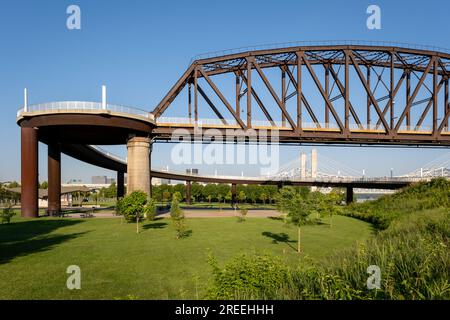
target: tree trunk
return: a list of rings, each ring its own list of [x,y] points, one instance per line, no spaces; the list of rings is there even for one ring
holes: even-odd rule
[[[137,223],[136,224],[136,233],[139,234],[139,218],[137,215],[136,220]]]
[[[297,252],[300,253],[301,251],[301,239],[300,241],[301,235],[301,228],[302,227],[298,226],[298,241]]]
[[[330,218],[330,228],[332,228],[333,224],[332,223],[333,219],[332,221],[333,218],[333,215],[331,215]]]

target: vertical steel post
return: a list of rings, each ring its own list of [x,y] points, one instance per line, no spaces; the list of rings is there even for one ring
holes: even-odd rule
[[[302,130],[302,75],[301,71],[302,67],[302,54],[301,52],[297,52],[297,102],[297,128],[298,130]]]
[[[29,218],[36,218],[39,216],[38,207],[38,130],[34,128],[22,127],[21,130],[21,211],[22,217]]]
[[[251,61],[247,58],[247,128],[251,128],[252,126],[251,121],[252,123],[252,87],[251,83],[252,73],[252,65]]]
[[[61,207],[61,157],[60,144],[51,141],[48,145],[48,214],[52,216],[60,215]]]
[[[117,199],[118,199],[122,198],[125,194],[124,177],[124,172],[118,171],[117,174],[117,196],[116,194]]]

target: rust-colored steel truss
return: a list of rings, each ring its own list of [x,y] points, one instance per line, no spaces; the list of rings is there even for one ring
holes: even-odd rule
[[[268,125],[264,129],[279,130],[279,142],[313,142],[336,143],[436,145],[450,146],[449,119],[450,115],[449,92],[450,54],[444,53],[395,47],[347,46],[326,46],[294,47],[246,52],[194,61],[153,111],[158,124],[154,131],[155,139],[168,140],[175,129],[184,128],[193,134],[196,125],[199,121],[199,100],[203,99],[220,121],[215,128],[224,132],[228,128],[261,130],[254,120],[255,108],[259,108]],[[184,89],[188,91],[185,111],[190,124],[178,123],[164,123],[165,113]],[[216,80],[221,75],[232,75],[234,90],[223,91]],[[228,119],[224,117],[220,108],[232,116]],[[312,126],[305,127],[305,119],[310,119]],[[268,93],[263,100],[260,94],[261,89]],[[316,93],[316,99],[310,99],[313,89]],[[274,69],[278,78],[274,79]]]

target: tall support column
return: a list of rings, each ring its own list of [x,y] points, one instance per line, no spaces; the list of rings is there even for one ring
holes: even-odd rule
[[[186,181],[186,204],[191,205],[191,181]]]
[[[353,187],[349,186],[347,186],[346,189],[346,203],[347,205],[352,203],[354,200],[354,196]]]
[[[317,151],[316,149],[312,149],[311,154],[311,177],[314,178],[312,179],[317,178]]]
[[[21,211],[22,217],[29,218],[36,218],[39,216],[38,209],[38,134],[37,129],[32,128],[22,127],[21,130]]]
[[[51,216],[55,216],[59,214],[61,209],[61,156],[60,145],[57,143],[49,143],[48,146],[48,214]]]
[[[231,205],[234,206],[236,204],[237,200],[237,186],[234,182],[231,186]]]
[[[124,176],[124,172],[118,171],[117,174],[117,196],[116,194],[117,199],[119,199],[123,197],[125,193]]]
[[[300,167],[301,173],[301,179],[305,179],[306,177],[306,155],[307,154],[303,153],[301,155],[301,169]]]
[[[135,191],[143,191],[149,196],[151,196],[151,172],[150,170],[151,138],[145,137],[133,137],[128,140],[127,145],[127,195]]]

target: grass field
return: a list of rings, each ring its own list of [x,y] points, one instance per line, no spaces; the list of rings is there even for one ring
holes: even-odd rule
[[[370,224],[350,217],[334,216],[332,229],[326,224],[302,227],[302,242],[303,254],[299,255],[295,251],[297,229],[287,226],[280,220],[265,218],[250,218],[239,224],[235,218],[186,219],[192,235],[184,239],[176,240],[174,228],[168,218],[142,224],[140,234],[135,234],[135,224],[121,223],[121,219],[88,219],[84,220],[41,218],[37,220],[24,220],[16,217],[11,225],[0,225],[0,299],[124,299],[128,298],[151,299],[194,299],[203,297],[207,281],[210,277],[210,268],[207,263],[208,252],[212,253],[221,263],[242,252],[267,251],[282,257],[293,267],[306,256],[319,261],[340,249],[352,247],[359,241],[364,241],[372,236],[372,228]],[[67,290],[66,285],[68,265],[78,265],[81,269],[81,290]]]

